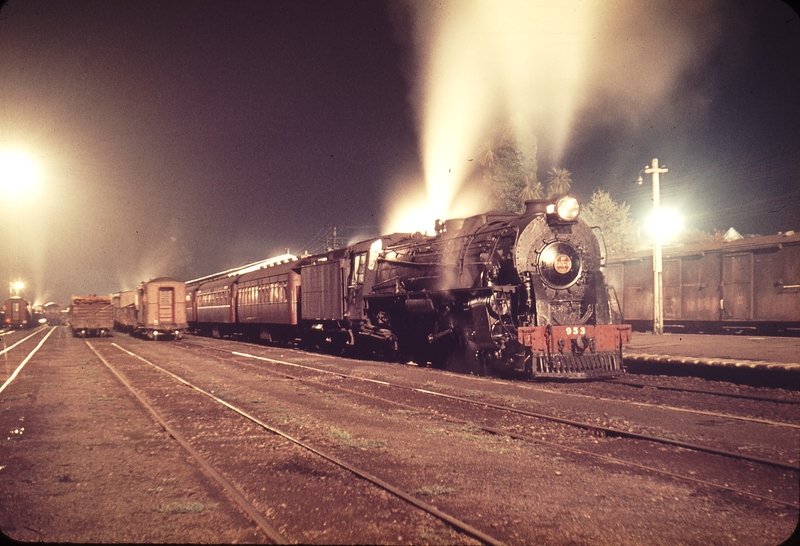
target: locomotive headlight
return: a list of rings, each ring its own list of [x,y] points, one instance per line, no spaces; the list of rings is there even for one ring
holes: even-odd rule
[[[576,198],[570,195],[565,195],[557,200],[555,204],[555,211],[559,219],[564,222],[572,222],[578,217],[580,210],[580,204]]]
[[[548,219],[548,223],[571,223],[575,221],[580,211],[580,204],[576,198],[570,195],[564,195],[555,202],[547,205],[546,210]]]

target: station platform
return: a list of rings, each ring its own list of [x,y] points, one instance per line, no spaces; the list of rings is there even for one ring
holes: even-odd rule
[[[735,369],[749,369],[763,371],[776,371],[800,374],[800,337],[777,337],[687,334],[676,334],[670,333],[659,335],[648,333],[634,332],[630,344],[623,348],[624,358],[626,362],[686,365]]]

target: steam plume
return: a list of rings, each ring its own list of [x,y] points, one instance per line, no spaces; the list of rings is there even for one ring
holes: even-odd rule
[[[428,229],[435,219],[484,211],[485,203],[482,199],[458,200],[475,169],[479,148],[501,125],[510,123],[523,133],[533,131],[546,157],[545,165],[558,164],[573,135],[593,124],[612,123],[637,127],[653,108],[669,102],[686,72],[696,68],[720,37],[719,7],[717,1],[647,2],[628,0],[508,0],[447,0],[439,2],[411,2],[407,4],[415,55],[414,90],[412,100],[416,109],[425,191],[411,194],[389,214],[386,230]],[[684,97],[698,107],[708,100],[703,90],[682,90]],[[574,126],[580,112],[583,126]]]

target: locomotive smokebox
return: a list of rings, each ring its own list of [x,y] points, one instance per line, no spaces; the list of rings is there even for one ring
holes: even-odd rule
[[[533,216],[546,213],[547,205],[551,202],[548,200],[539,199],[535,200],[531,200],[525,201],[525,210],[522,216]]]

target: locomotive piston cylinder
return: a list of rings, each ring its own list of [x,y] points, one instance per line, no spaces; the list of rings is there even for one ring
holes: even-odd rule
[[[426,314],[435,313],[436,311],[433,301],[428,298],[416,298],[414,299],[407,299],[405,303],[406,310],[411,313],[422,313]]]

